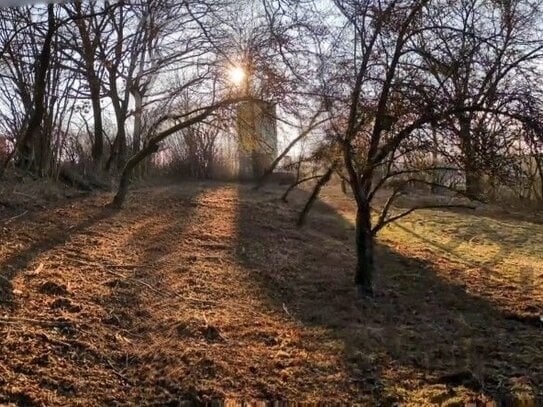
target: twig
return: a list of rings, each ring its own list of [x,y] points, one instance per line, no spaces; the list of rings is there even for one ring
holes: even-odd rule
[[[293,317],[287,308],[284,302],[282,305],[282,307],[285,312],[289,317],[293,318]]]
[[[20,214],[12,217],[4,221],[4,225],[8,225],[6,224],[10,223],[18,218],[22,217],[23,216],[27,213],[28,213],[28,210],[25,210]]]
[[[132,382],[125,376],[118,371],[113,365],[109,359],[105,358],[106,361],[112,370],[114,374],[126,382],[127,384],[132,385]]]
[[[110,268],[136,268],[146,266],[145,264],[138,265],[136,264],[127,265],[109,264],[103,264],[95,262],[91,262],[77,259],[73,259],[73,261],[83,265],[99,267],[106,272],[120,278],[138,283],[159,294],[163,295],[166,294],[162,291],[140,279],[134,278],[130,278],[125,275],[109,269]],[[188,297],[184,297],[178,294],[174,293],[168,293],[172,296],[186,301],[190,301],[203,303],[216,304],[216,302],[208,300],[201,300]]]
[[[105,267],[120,268],[127,268],[127,269],[144,267],[146,265],[144,264],[106,264],[102,265]]]
[[[163,291],[140,279],[132,278],[129,280],[143,285],[152,291],[157,293],[161,295],[168,294],[170,296],[178,298],[185,301],[190,301],[204,303],[212,304],[216,304],[216,302],[209,300],[205,300],[197,299],[189,297],[185,297],[179,294],[171,292],[170,293],[166,293]],[[114,272],[116,271],[109,270],[104,266],[104,271],[111,274],[124,279],[127,279],[128,277],[120,273]]]
[[[30,199],[32,200],[36,199],[34,197],[28,194],[22,193],[23,192],[14,191],[13,194],[19,195]]]
[[[145,286],[156,293],[163,294],[163,292],[147,283],[139,279],[133,278],[132,281],[137,282]],[[125,279],[129,278],[128,277],[120,273],[114,272],[116,271],[109,270],[104,265],[103,269],[107,272],[118,277]]]
[[[76,323],[73,321],[53,321],[41,320],[26,318],[2,317],[0,320],[0,324],[7,324],[28,323],[35,324],[47,327],[55,327],[70,326]]]
[[[104,264],[96,262],[81,260],[83,259],[72,259],[70,260],[81,265],[88,266],[92,266],[101,268],[105,268],[109,267],[114,268],[126,268],[128,269],[141,267],[148,266],[145,264]],[[125,276],[122,277],[126,278]]]

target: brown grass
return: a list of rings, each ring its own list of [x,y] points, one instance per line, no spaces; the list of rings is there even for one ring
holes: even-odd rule
[[[210,399],[317,401],[458,405],[470,400],[517,395],[535,396],[543,384],[542,328],[528,316],[543,314],[540,295],[541,281],[534,277],[532,290],[520,278],[488,279],[486,269],[499,274],[501,269],[468,257],[469,266],[400,230],[386,229],[378,249],[380,272],[377,297],[372,301],[357,302],[352,291],[354,256],[350,218],[352,202],[329,190],[304,229],[296,229],[293,221],[304,194],[298,191],[290,205],[279,203],[277,188],[254,193],[248,186],[186,183],[178,185],[144,188],[133,193],[125,209],[119,212],[102,208],[109,197],[102,195],[36,210],[3,226],[0,237],[0,403],[29,405],[177,405],[179,400],[205,401]],[[536,250],[518,255],[532,266],[541,266]],[[431,241],[439,222],[427,224],[422,237]],[[436,231],[435,235],[466,233],[463,223],[453,225],[455,233]],[[421,233],[407,223],[400,224],[411,232]]]

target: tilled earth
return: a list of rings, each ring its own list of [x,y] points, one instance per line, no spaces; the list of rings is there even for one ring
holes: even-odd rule
[[[213,400],[263,400],[364,402],[461,405],[468,401],[511,396],[519,392],[535,397],[543,384],[543,329],[537,321],[510,317],[505,306],[493,304],[488,298],[468,294],[465,288],[447,277],[456,265],[408,258],[407,248],[378,247],[381,270],[376,298],[358,302],[352,292],[352,274],[355,263],[351,225],[324,203],[319,203],[308,226],[298,230],[294,222],[301,194],[290,204],[280,203],[276,189],[254,192],[249,187],[214,183],[186,183],[177,185],[143,188],[132,192],[124,209],[117,211],[104,207],[110,198],[107,194],[74,199],[30,211],[22,216],[0,221],[0,404],[32,406],[89,405],[177,405],[182,402],[198,403]],[[532,301],[509,287],[512,302]]]

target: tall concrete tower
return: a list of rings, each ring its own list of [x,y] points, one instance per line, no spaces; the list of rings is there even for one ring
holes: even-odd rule
[[[277,139],[276,116],[276,109],[275,105],[264,101],[252,101],[241,103],[238,107],[237,115],[239,164],[239,179],[251,180],[259,177],[268,169],[277,155]]]

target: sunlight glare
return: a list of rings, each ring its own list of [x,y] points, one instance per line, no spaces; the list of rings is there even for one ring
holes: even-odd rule
[[[230,79],[235,85],[239,85],[242,83],[246,76],[245,72],[243,68],[239,66],[235,66],[230,69],[229,74]]]

